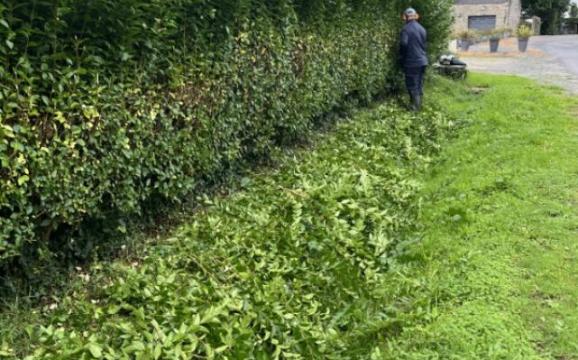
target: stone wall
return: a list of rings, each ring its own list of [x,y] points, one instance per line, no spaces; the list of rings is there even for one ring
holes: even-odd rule
[[[509,28],[514,29],[518,26],[521,16],[521,0],[502,0],[501,2],[494,0],[478,0],[469,2],[465,2],[462,0],[458,0],[457,4],[454,7],[454,12],[455,20],[454,31],[457,32],[468,30],[468,20],[469,16],[485,16],[496,15],[496,28]]]

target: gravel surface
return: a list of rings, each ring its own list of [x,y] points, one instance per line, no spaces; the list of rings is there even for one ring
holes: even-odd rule
[[[460,54],[463,60],[468,63],[470,70],[493,73],[519,75],[535,79],[546,84],[559,86],[573,93],[578,94],[578,35],[567,35],[563,36],[541,36],[531,38],[528,53],[522,54],[517,51],[517,39],[502,40],[500,44],[500,52],[490,55],[487,41],[471,47],[469,52]]]

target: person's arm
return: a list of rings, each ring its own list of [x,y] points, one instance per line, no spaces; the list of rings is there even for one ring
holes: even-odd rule
[[[424,48],[427,53],[428,47],[428,35],[426,30],[424,28]]]
[[[400,50],[403,54],[404,53],[409,43],[409,37],[407,32],[404,28],[401,32],[400,39]]]
[[[400,66],[404,66],[403,65],[405,59],[406,51],[409,41],[409,37],[406,30],[404,28],[401,32],[400,37],[400,41],[399,60]]]

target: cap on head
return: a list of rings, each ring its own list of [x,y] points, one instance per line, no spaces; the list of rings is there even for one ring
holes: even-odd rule
[[[404,15],[407,16],[416,16],[417,14],[416,10],[415,9],[410,7],[411,8],[409,8],[404,11]]]

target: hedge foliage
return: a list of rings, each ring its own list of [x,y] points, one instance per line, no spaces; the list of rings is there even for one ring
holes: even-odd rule
[[[267,154],[270,148],[306,135],[317,118],[328,112],[348,96],[366,98],[384,88],[394,72],[399,13],[410,2],[397,0],[86,0],[4,0],[0,5],[0,265],[13,264],[28,254],[49,255],[63,250],[82,254],[87,248],[79,240],[84,226],[97,219],[115,219],[115,227],[122,230],[122,217],[139,213],[159,199],[179,201],[225,175],[242,161]],[[432,51],[444,47],[450,21],[449,0],[421,0],[411,2],[424,16],[424,22],[429,31]],[[67,241],[55,247],[54,240],[65,233]]]

